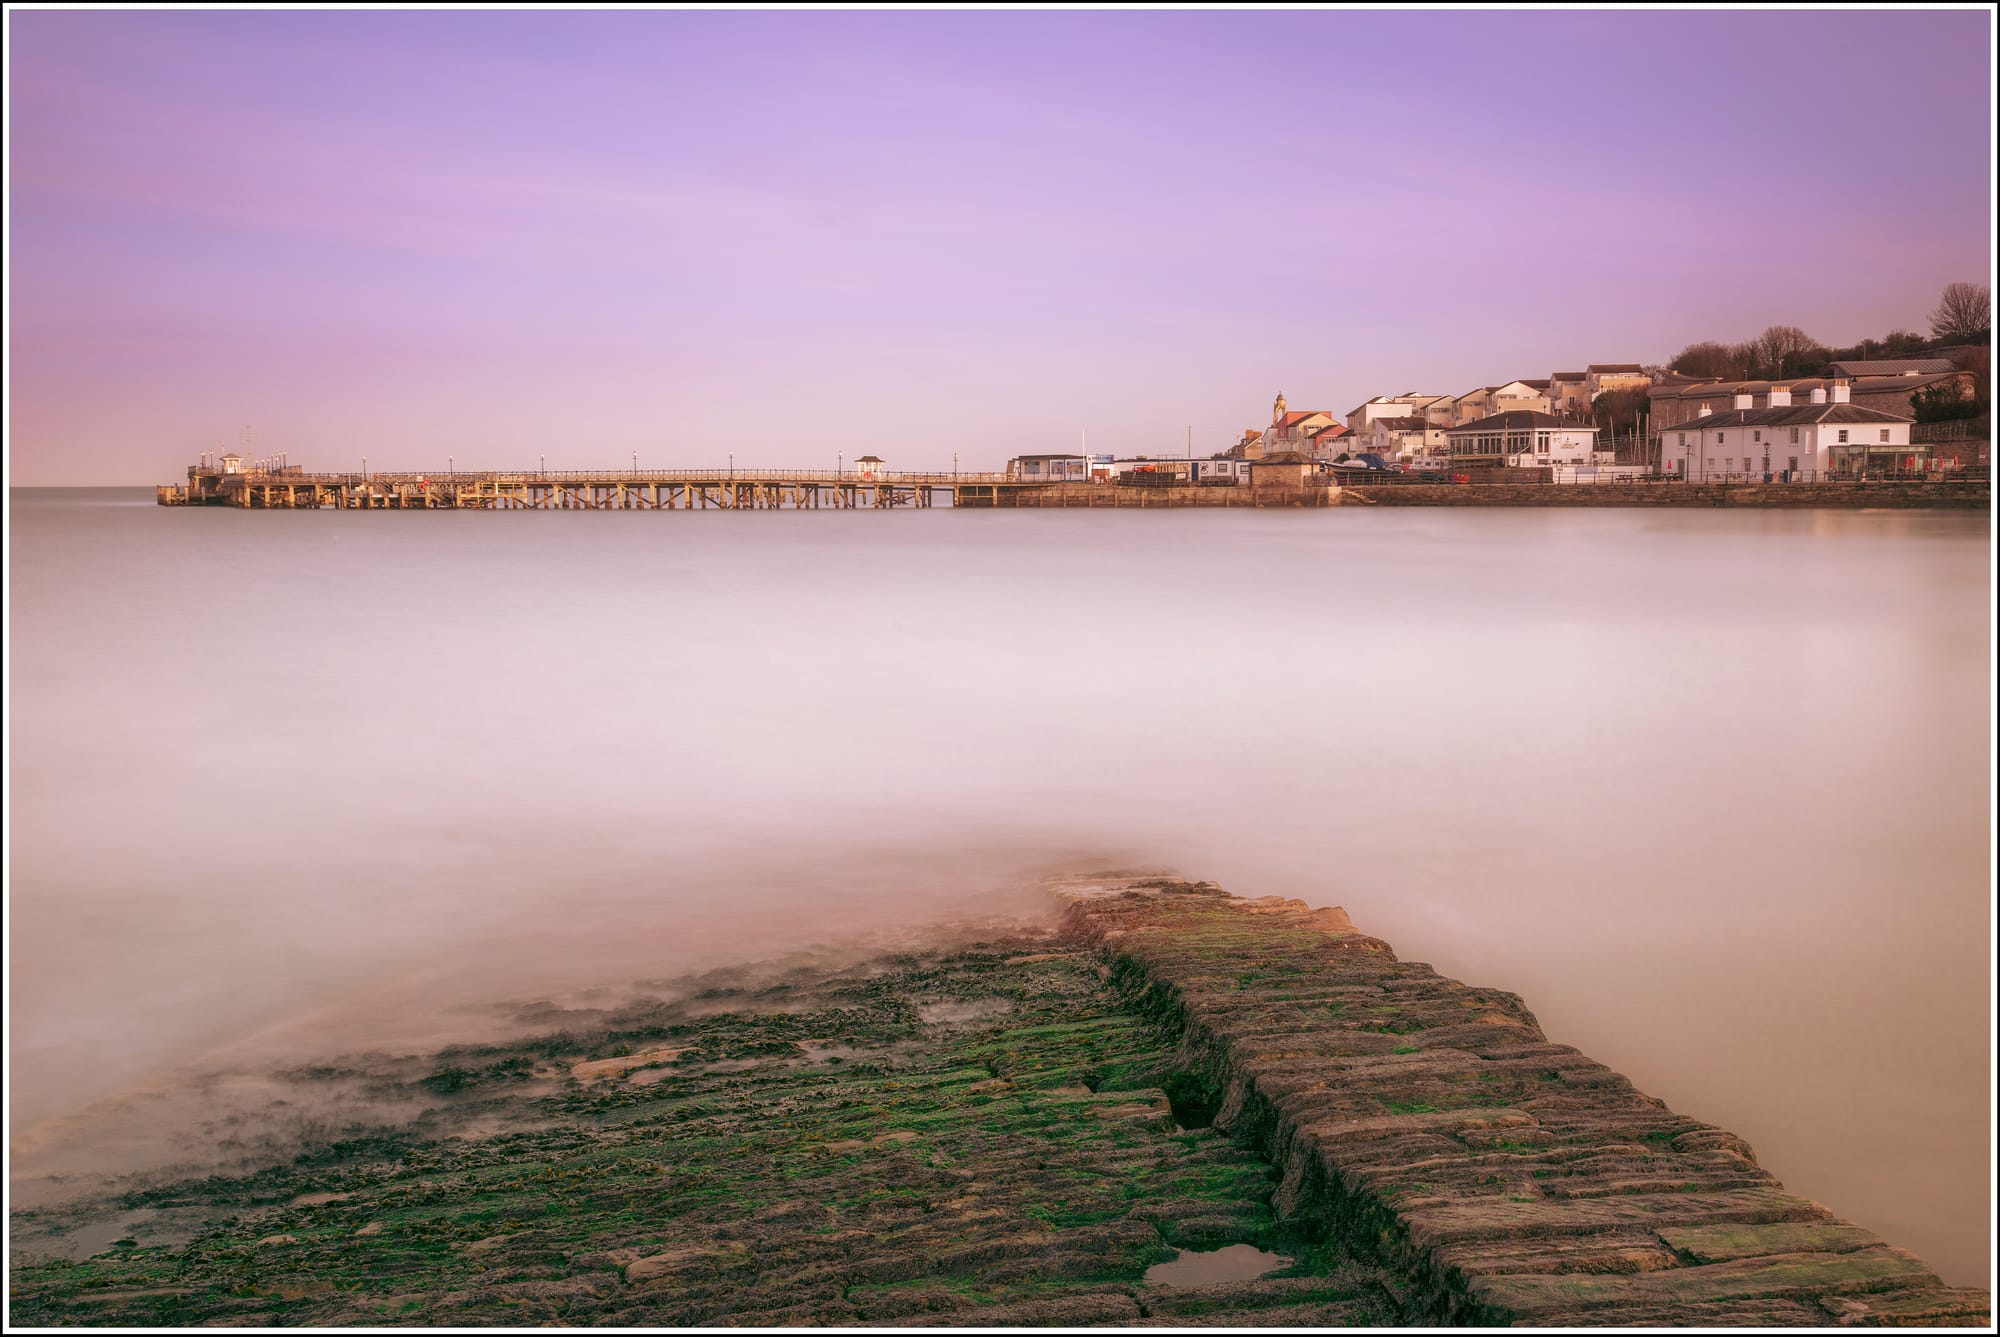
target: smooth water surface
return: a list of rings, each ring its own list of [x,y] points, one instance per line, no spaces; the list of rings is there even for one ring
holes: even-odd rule
[[[493,1001],[591,998],[633,981],[969,918],[1004,921],[1042,912],[1034,878],[1053,867],[1169,866],[1240,892],[1346,905],[1358,925],[1453,976],[1522,993],[1554,1039],[1578,1046],[1684,1112],[1740,1132],[1786,1183],[1918,1252],[1960,1284],[1984,1275],[1988,1230],[1988,529],[1983,515],[1366,508],[1302,511],[408,514],[161,510],[146,491],[18,492],[12,497],[12,1054],[16,1177],[138,1164],[187,1119],[207,1118],[255,1062],[469,1037],[500,1023]]]
[[[1290,1264],[1294,1260],[1244,1244],[1233,1244],[1216,1249],[1201,1251],[1179,1250],[1174,1258],[1150,1267],[1142,1278],[1146,1284],[1166,1288],[1188,1288],[1254,1280]]]

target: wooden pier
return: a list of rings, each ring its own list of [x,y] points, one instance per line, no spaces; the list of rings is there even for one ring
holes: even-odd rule
[[[156,500],[163,506],[229,506],[252,509],[419,510],[788,510],[932,508],[940,503],[972,508],[1020,505],[1020,495],[1055,485],[992,473],[858,472],[750,470],[561,471],[409,473],[308,473],[294,467],[230,472],[196,465],[189,468],[186,483],[158,486]]]

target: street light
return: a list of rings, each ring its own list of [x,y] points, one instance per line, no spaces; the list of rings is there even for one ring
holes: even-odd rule
[[[448,476],[455,478],[455,457],[448,454]]]
[[[539,456],[539,467],[538,472],[544,476],[546,473],[546,454]]]
[[[953,459],[954,462],[953,475],[955,481],[959,471],[959,457],[957,452],[954,452]]]
[[[733,449],[729,453],[729,475],[731,480],[733,481]]]
[[[638,463],[636,450],[632,454],[632,462],[634,475],[638,473]]]
[[[367,458],[362,456],[363,472],[364,480],[368,475]]]

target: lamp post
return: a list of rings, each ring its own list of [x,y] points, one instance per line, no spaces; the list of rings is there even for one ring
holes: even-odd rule
[[[455,457],[448,454],[448,475],[455,480]]]
[[[844,455],[837,452],[836,474],[838,475],[844,472]]]
[[[957,452],[954,452],[953,457],[954,464],[953,471],[954,480],[956,480],[959,472],[959,457]]]
[[[733,483],[733,474],[734,470],[733,465],[733,449],[729,453],[729,477]]]
[[[538,473],[542,475],[546,475],[546,459],[545,454],[538,457],[539,463]]]
[[[367,459],[364,455],[362,458],[363,471],[362,469],[364,479],[368,478],[368,472]]]
[[[633,471],[635,475],[638,473],[638,463],[636,450],[632,454],[632,459]]]

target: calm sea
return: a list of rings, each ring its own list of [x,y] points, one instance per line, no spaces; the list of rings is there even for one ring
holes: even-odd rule
[[[233,1063],[458,1038],[495,1024],[494,1001],[575,998],[651,977],[953,921],[1033,915],[1041,871],[1107,865],[1174,868],[1245,893],[1339,904],[1406,958],[1526,996],[1552,1038],[1579,1046],[1683,1111],[1742,1133],[1783,1181],[1920,1253],[1959,1284],[1982,1279],[1988,1250],[1988,525],[1983,515],[1433,510],[764,514],[333,514],[160,510],[147,491],[16,491],[11,498],[13,1168],[18,1176],[144,1158],[177,1081]]]

